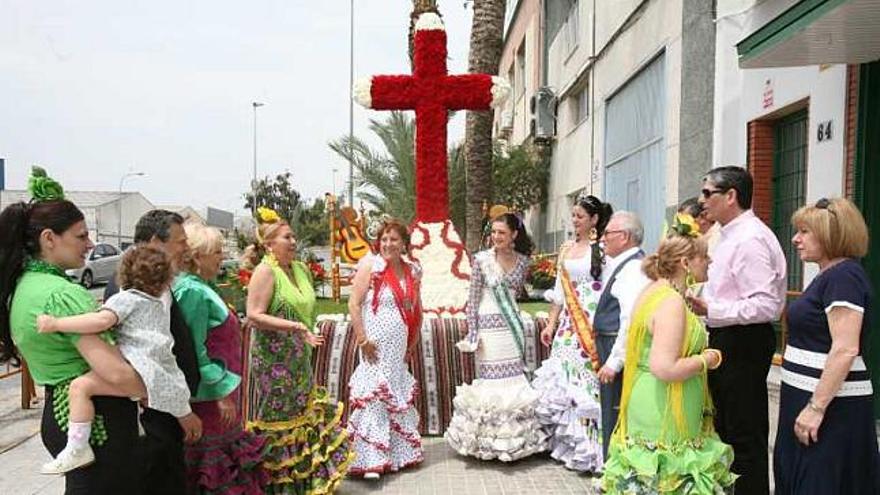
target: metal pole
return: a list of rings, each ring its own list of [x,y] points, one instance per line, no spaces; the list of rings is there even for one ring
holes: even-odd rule
[[[117,201],[118,211],[117,246],[121,252],[122,246],[121,242],[122,236],[122,215],[123,211],[122,204],[122,192],[124,180],[128,177],[133,176],[143,176],[146,174],[142,172],[130,172],[125,174],[120,178]]]
[[[353,129],[353,107],[354,103],[353,96],[353,84],[354,74],[353,67],[354,45],[354,0],[350,0],[350,72],[349,95],[349,180],[348,201],[349,205],[353,206],[353,160],[352,151]]]
[[[257,102],[252,102],[253,114],[253,166],[252,189],[252,216],[256,217],[257,205],[257,108],[265,104]]]

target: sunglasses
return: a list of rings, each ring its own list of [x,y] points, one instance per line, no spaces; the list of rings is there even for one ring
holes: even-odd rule
[[[701,193],[704,199],[709,199],[712,195],[717,194],[722,194],[726,193],[729,189],[703,189],[702,188]]]
[[[836,217],[836,213],[831,207],[831,201],[826,198],[821,198],[814,205],[816,208],[826,210]]]

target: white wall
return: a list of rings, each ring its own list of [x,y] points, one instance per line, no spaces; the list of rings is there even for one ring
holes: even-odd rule
[[[713,166],[734,165],[745,166],[747,159],[747,126],[750,121],[763,118],[770,118],[790,105],[806,100],[808,104],[808,145],[806,202],[812,202],[822,197],[843,196],[845,192],[845,129],[847,81],[845,65],[816,66],[764,69],[739,69],[736,51],[736,44],[790,6],[792,1],[767,2],[743,11],[743,1],[722,1],[718,2],[719,18],[716,35],[715,123],[713,145]],[[830,141],[819,142],[817,135],[818,123],[832,121],[833,136]],[[815,265],[809,264],[805,271],[805,283],[809,282],[816,273]],[[765,90],[772,88],[772,105],[765,106]]]

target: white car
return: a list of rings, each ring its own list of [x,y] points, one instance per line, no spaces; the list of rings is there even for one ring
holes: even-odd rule
[[[90,288],[96,283],[101,282],[105,283],[113,277],[116,271],[122,256],[121,252],[113,245],[103,244],[97,244],[87,256],[85,264],[82,268],[67,270],[66,274],[85,287]]]

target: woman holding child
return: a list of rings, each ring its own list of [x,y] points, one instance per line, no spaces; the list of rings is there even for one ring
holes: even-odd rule
[[[29,182],[32,201],[11,204],[0,215],[0,306],[0,361],[17,361],[19,356],[25,359],[36,383],[45,387],[45,403],[41,428],[43,442],[49,452],[57,456],[64,448],[69,439],[78,442],[89,438],[94,448],[94,464],[66,473],[66,494],[106,494],[125,493],[131,489],[132,472],[136,472],[137,404],[126,397],[99,397],[94,400],[96,419],[94,427],[89,423],[69,426],[67,415],[68,388],[71,382],[93,368],[101,368],[108,379],[116,383],[139,383],[139,378],[133,368],[120,359],[117,351],[99,336],[62,333],[38,333],[36,326],[37,315],[44,314],[61,317],[85,314],[98,309],[95,300],[84,288],[69,281],[64,270],[82,267],[86,256],[93,246],[82,212],[72,203],[65,200],[61,186],[47,177],[43,170],[35,167]],[[143,390],[130,390],[135,396]]]

